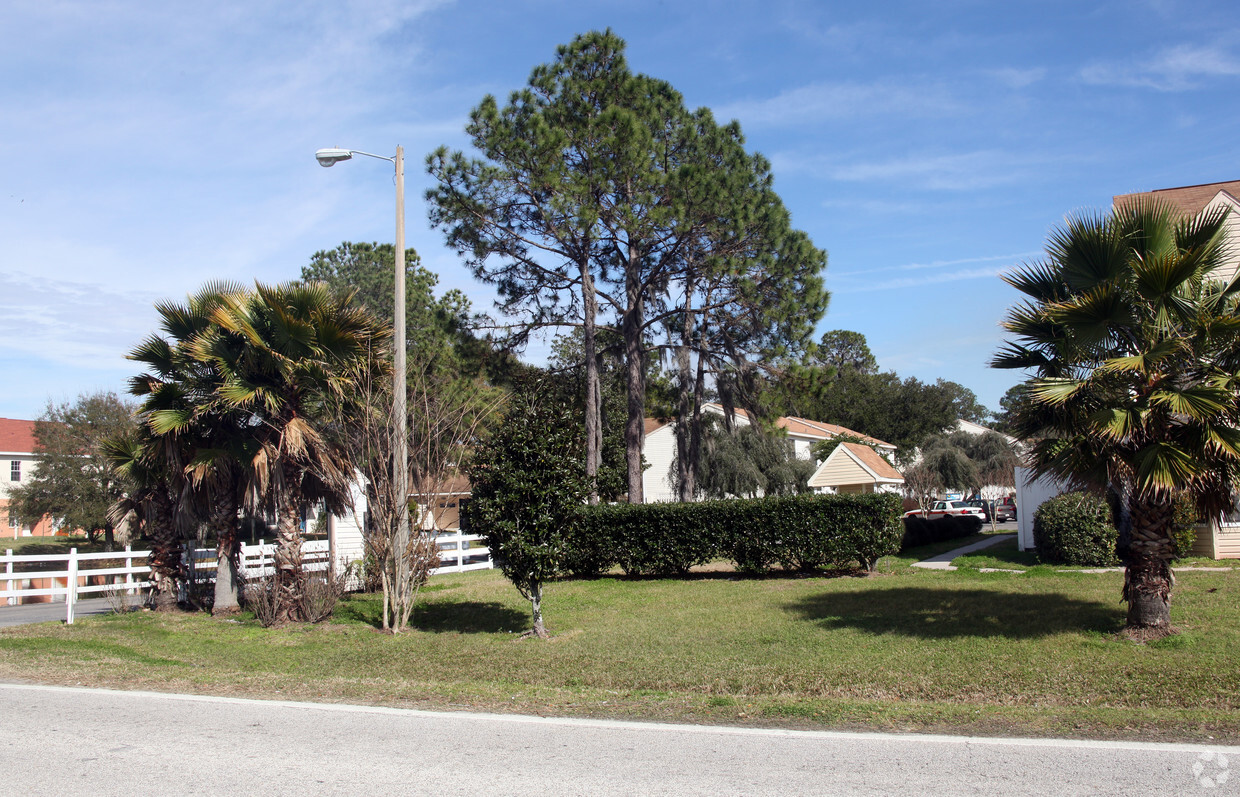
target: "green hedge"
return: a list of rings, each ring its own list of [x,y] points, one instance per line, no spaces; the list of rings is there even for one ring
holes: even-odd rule
[[[903,524],[904,528],[902,548],[909,548],[943,541],[971,536],[980,533],[983,524],[981,518],[975,515],[965,516],[952,516],[948,515],[932,519],[915,516],[904,518]]]
[[[879,557],[898,551],[901,534],[899,519],[901,501],[895,494],[814,495],[635,505],[620,504],[583,508],[569,536],[568,570],[579,576],[596,575],[617,564],[629,575],[681,576],[692,567],[720,558],[730,558],[741,571],[763,573],[778,565],[788,569],[807,570],[855,565],[871,570]]]
[[[1111,509],[1102,497],[1080,492],[1069,492],[1048,500],[1040,505],[1034,515],[1033,532],[1035,548],[1039,558],[1046,563],[1094,566],[1110,566],[1118,563],[1116,552],[1118,532],[1112,520]]]

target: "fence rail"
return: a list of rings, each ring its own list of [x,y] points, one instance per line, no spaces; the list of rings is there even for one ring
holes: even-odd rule
[[[80,553],[73,547],[68,554],[16,554],[10,549],[0,556],[0,606],[20,604],[31,598],[45,597],[66,602],[66,623],[74,623],[74,605],[81,597],[121,592],[130,596],[150,587],[149,549],[134,551],[128,544],[122,552]],[[432,571],[432,575],[493,568],[489,549],[481,544],[482,536],[443,531],[438,536],[441,566]],[[274,574],[275,545],[260,540],[258,545],[241,545],[240,568],[243,581],[256,580]],[[218,560],[214,549],[197,548],[181,559],[191,580],[197,583],[214,582]],[[302,544],[303,569],[312,572],[326,572],[333,570],[329,542],[315,539]],[[342,572],[351,563],[342,559],[337,564],[337,572]],[[360,580],[354,579],[349,588],[360,589]]]

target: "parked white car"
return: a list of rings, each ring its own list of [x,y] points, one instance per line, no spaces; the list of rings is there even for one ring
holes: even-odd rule
[[[969,505],[964,501],[936,501],[925,515],[921,510],[912,510],[906,513],[903,517],[918,517],[923,516],[930,519],[946,516],[975,516],[984,521],[985,512],[979,507]]]

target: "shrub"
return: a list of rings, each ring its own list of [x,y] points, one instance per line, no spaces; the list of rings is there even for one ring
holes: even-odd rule
[[[581,510],[570,536],[569,568],[577,575],[595,575],[615,563],[632,575],[676,576],[688,572],[690,568],[724,556],[731,559],[741,571],[762,573],[777,565],[790,569],[809,570],[858,564],[871,571],[879,557],[898,551],[900,500],[895,494],[809,495],[680,503],[586,507]]]
[[[1043,503],[1035,512],[1033,528],[1034,542],[1039,559],[1047,563],[1095,566],[1110,566],[1118,563],[1116,552],[1118,532],[1113,522],[1110,508],[1102,498],[1088,493],[1072,492],[1058,496]]]
[[[278,605],[276,579],[272,574],[247,583],[243,589],[243,599],[245,606],[253,612],[256,618],[263,627],[270,627],[276,623]]]
[[[945,516],[929,519],[914,515],[904,518],[902,549],[971,536],[980,533],[983,524],[981,518],[975,515],[965,516]]]

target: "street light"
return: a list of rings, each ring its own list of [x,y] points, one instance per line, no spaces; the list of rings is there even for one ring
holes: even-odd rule
[[[319,149],[314,156],[321,166],[330,167],[339,162],[349,160],[356,154],[391,162],[395,168],[396,202],[394,343],[393,407],[393,477],[398,497],[398,523],[396,545],[396,560],[398,571],[398,584],[406,565],[406,554],[410,537],[408,502],[408,444],[406,414],[406,336],[405,285],[404,162],[403,147],[397,145],[395,157],[389,157],[353,150],[334,148]]]

